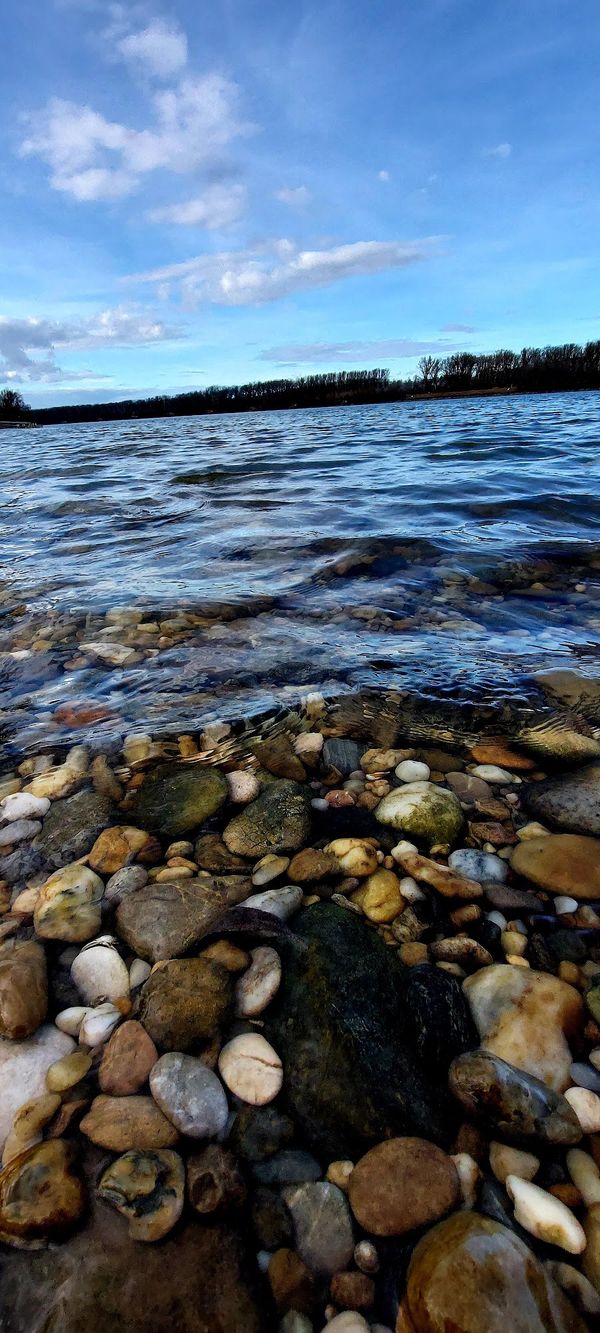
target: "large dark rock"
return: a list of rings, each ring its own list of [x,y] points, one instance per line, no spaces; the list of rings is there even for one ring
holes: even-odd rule
[[[239,903],[249,896],[252,888],[250,878],[229,875],[223,878],[203,878],[151,883],[125,897],[117,908],[116,921],[118,934],[139,956],[152,963],[180,956],[190,951],[233,904]]]
[[[566,832],[600,836],[600,763],[592,763],[572,773],[546,779],[523,787],[520,794],[526,809],[537,819]]]
[[[148,775],[137,793],[130,811],[133,823],[158,832],[166,838],[175,839],[199,827],[220,809],[228,795],[228,786],[224,774],[217,768],[207,768],[194,764],[173,763],[161,765]]]
[[[86,788],[66,798],[53,803],[44,820],[43,827],[33,844],[49,866],[59,868],[72,862],[87,854],[100,834],[115,821],[115,810],[110,799],[91,788]]]
[[[457,1045],[469,1045],[472,1039],[460,989],[440,988],[434,981],[427,999],[425,977],[417,1003],[421,1013],[407,1023],[407,983],[410,974],[375,933],[367,929],[360,918],[328,902],[309,907],[294,922],[297,944],[280,946],[284,959],[282,984],[269,1025],[274,1044],[284,1063],[285,1077],[284,1090],[292,1113],[307,1142],[327,1159],[358,1155],[374,1143],[399,1134],[415,1133],[445,1144],[451,1137],[456,1120],[446,1086],[447,1066]],[[429,1064],[429,1050],[438,1049],[437,1065]],[[458,1017],[448,1016],[448,1009],[455,1006]]]
[[[0,1325],[3,1333],[106,1333],[202,1333],[271,1333],[273,1326],[268,1292],[256,1286],[256,1265],[248,1259],[240,1237],[230,1226],[188,1222],[158,1245],[143,1245],[128,1236],[127,1222],[106,1205],[93,1201],[93,1212],[85,1227],[63,1245],[29,1253],[6,1249],[0,1256]],[[107,1164],[97,1153],[98,1163]]]
[[[454,1057],[479,1044],[479,1038],[460,982],[447,972],[429,964],[409,968],[405,986],[405,1030],[411,1039],[422,1066],[426,1069],[446,1071]]]

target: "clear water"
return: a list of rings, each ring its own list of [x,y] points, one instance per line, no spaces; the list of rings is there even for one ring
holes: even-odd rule
[[[408,688],[431,695],[459,693],[471,699],[505,697],[533,673],[561,665],[594,676],[600,647],[600,395],[581,393],[78,425],[0,432],[0,705],[5,733],[29,746],[68,732],[52,718],[57,705],[72,699],[101,700],[117,729],[187,729],[209,717],[250,712],[316,689],[341,690],[362,685]],[[115,668],[91,658],[79,647],[106,629],[105,612],[132,605],[143,609],[143,620],[160,626],[185,612],[190,624],[154,631],[130,665]],[[110,641],[132,642],[125,631]]]

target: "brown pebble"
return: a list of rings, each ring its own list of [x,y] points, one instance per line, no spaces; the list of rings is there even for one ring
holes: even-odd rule
[[[466,1154],[471,1157],[481,1166],[487,1163],[489,1148],[489,1142],[481,1130],[476,1126],[468,1122],[463,1122],[459,1127],[452,1148],[453,1155]]]
[[[550,1186],[548,1192],[556,1197],[568,1207],[572,1209],[582,1206],[583,1200],[580,1192],[575,1185],[569,1182],[561,1182]]]
[[[202,1152],[190,1156],[187,1163],[187,1193],[191,1207],[198,1213],[202,1215],[225,1211],[229,1208],[239,1208],[245,1203],[247,1193],[246,1186],[233,1153],[218,1144],[210,1144]]]
[[[226,939],[217,940],[206,947],[199,956],[220,964],[229,972],[235,974],[245,971],[250,965],[251,959],[249,954]]]
[[[422,942],[416,941],[406,941],[400,945],[400,957],[402,962],[407,966],[411,967],[427,961],[429,955],[428,946]]]
[[[373,1305],[375,1298],[375,1284],[370,1277],[359,1271],[348,1271],[335,1274],[331,1281],[330,1288],[331,1299],[340,1309],[361,1311],[369,1309]]]
[[[296,1251],[286,1248],[281,1248],[272,1255],[268,1270],[268,1277],[278,1313],[282,1315],[293,1309],[302,1314],[312,1315],[315,1311],[317,1306],[317,1291],[315,1277]]]
[[[126,1020],[112,1035],[105,1048],[98,1073],[99,1083],[102,1092],[116,1096],[127,1096],[135,1094],[144,1086],[158,1057],[156,1046],[140,1022],[133,1020]]]
[[[386,1141],[371,1149],[358,1163],[350,1178],[348,1191],[351,1208],[358,1222],[367,1231],[376,1236],[403,1235],[429,1223],[437,1221],[458,1204],[460,1197],[459,1178],[453,1160],[434,1143],[415,1137],[403,1137]]]
[[[450,913],[450,919],[455,926],[459,927],[480,919],[481,915],[481,909],[476,903],[471,903],[457,909]]]

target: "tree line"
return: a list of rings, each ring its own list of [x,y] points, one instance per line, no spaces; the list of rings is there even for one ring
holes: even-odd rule
[[[180,416],[213,413],[227,413],[396,401],[426,395],[496,392],[549,392],[600,388],[600,340],[582,346],[574,344],[523,349],[519,352],[504,350],[477,355],[460,351],[443,358],[431,355],[422,357],[415,377],[392,380],[388,369],[344,371],[250,383],[239,386],[214,386],[171,396],[165,395],[114,402],[61,406],[32,410],[14,390],[7,389],[0,393],[0,420],[34,420],[40,424]]]

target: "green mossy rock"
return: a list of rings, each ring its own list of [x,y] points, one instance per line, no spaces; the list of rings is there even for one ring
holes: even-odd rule
[[[198,765],[173,763],[161,765],[151,772],[137,793],[130,812],[132,823],[157,832],[170,839],[174,839],[200,827],[221,808],[228,796],[228,786],[224,774],[217,768],[205,768]]]
[[[294,851],[305,845],[310,833],[310,791],[293,781],[284,779],[270,782],[258,798],[245,807],[226,827],[223,833],[223,840],[230,852],[247,857],[257,859],[268,853],[276,853]]]
[[[429,847],[435,844],[454,844],[465,822],[460,802],[452,792],[428,782],[417,782],[394,789],[380,801],[374,812],[376,820]]]

